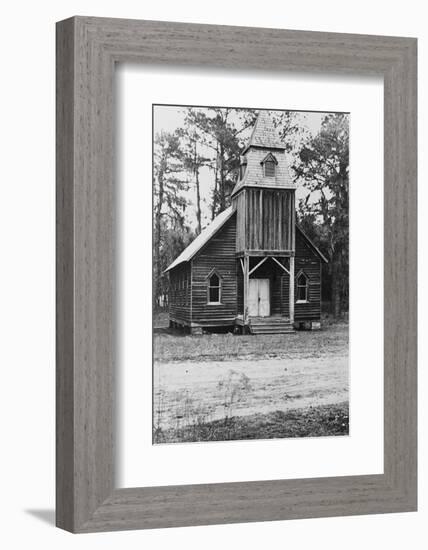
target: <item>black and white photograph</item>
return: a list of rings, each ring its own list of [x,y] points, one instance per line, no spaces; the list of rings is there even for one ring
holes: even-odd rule
[[[329,436],[349,435],[348,318],[349,310],[349,114],[203,106],[153,105],[153,444]]]

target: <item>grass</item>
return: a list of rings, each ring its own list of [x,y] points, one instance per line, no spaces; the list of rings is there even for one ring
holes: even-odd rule
[[[320,331],[298,331],[294,334],[276,335],[236,335],[232,333],[204,334],[200,336],[190,336],[183,331],[168,329],[168,314],[162,313],[155,316],[154,345],[155,401],[157,409],[154,419],[154,443],[164,443],[310,437],[345,435],[349,434],[349,411],[347,396],[348,324],[324,318]]]
[[[173,429],[163,430],[158,428],[154,433],[154,443],[198,442],[209,441],[242,440],[284,438],[349,435],[349,408],[348,403],[344,402],[333,405],[325,405],[285,411],[277,411],[266,414],[257,414],[246,416],[240,416],[208,422],[199,422],[185,426],[179,430]]]
[[[206,334],[199,336],[191,336],[179,331],[168,329],[168,314],[160,313],[155,316],[154,353],[154,359],[158,362],[189,361],[216,361],[240,359],[285,358],[315,358],[327,355],[332,356],[343,354],[348,345],[348,324],[344,322],[333,322],[328,319],[323,319],[322,325],[323,329],[319,331],[299,331],[292,335],[235,335],[231,333],[219,334]]]

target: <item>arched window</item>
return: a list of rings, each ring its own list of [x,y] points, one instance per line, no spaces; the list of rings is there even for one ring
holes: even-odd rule
[[[297,302],[307,302],[309,294],[308,289],[309,291],[309,281],[307,277],[304,272],[300,272],[297,277],[296,292],[296,296]]]
[[[272,153],[269,153],[261,162],[262,166],[263,164],[263,169],[264,177],[275,177],[276,175],[276,167],[278,163],[277,159],[275,157]]]
[[[275,177],[275,171],[276,167],[275,162],[271,161],[273,160],[269,160],[264,163],[264,175],[267,177]]]
[[[219,275],[214,271],[210,275],[207,280],[208,283],[207,288],[207,300],[208,304],[221,304],[221,279]]]

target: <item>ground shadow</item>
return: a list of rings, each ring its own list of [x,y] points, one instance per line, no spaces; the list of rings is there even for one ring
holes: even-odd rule
[[[178,337],[182,337],[189,336],[189,330],[183,327],[183,328],[158,327],[157,327],[153,327],[153,334],[156,335],[164,335]]]
[[[30,515],[52,526],[55,526],[55,510],[53,509],[29,509],[25,510],[25,512]]]
[[[154,327],[153,329],[153,333],[156,334],[161,334],[172,335],[176,336],[185,335],[184,331],[180,331],[180,330],[167,327]]]

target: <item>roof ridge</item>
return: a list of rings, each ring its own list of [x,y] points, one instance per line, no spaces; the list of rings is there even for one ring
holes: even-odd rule
[[[229,206],[214,218],[210,224],[204,228],[201,232],[179,255],[164,271],[164,273],[174,268],[181,263],[191,260],[202,247],[221,229],[228,219],[232,216],[235,211],[232,206]]]
[[[308,242],[310,245],[325,263],[329,263],[328,259],[326,257],[319,249],[315,244],[313,241],[306,233],[302,228],[301,225],[296,222],[295,227],[296,225],[296,228]]]
[[[270,111],[266,109],[260,109],[258,114],[250,139],[246,148],[247,149],[252,146],[270,148],[274,148],[285,149],[284,144],[274,126]]]

